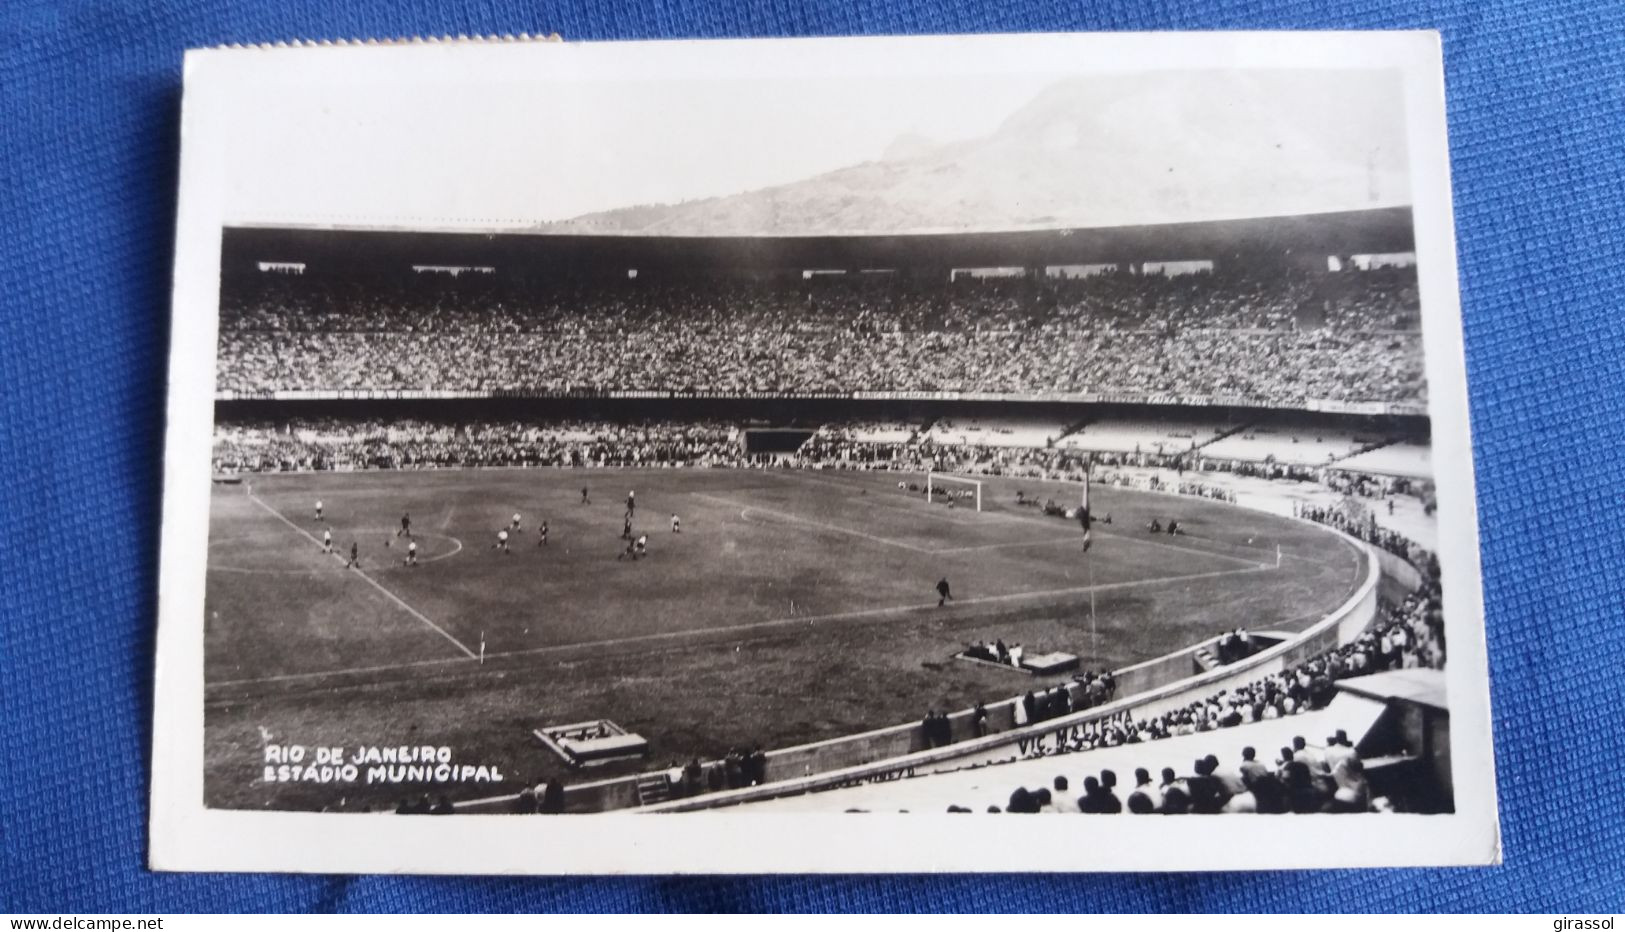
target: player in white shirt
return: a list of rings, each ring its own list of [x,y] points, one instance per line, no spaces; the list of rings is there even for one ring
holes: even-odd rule
[[[418,566],[417,549],[416,539],[409,541],[407,555],[404,561],[404,565],[414,566]]]
[[[515,512],[512,517],[511,522],[511,527],[513,531],[517,533],[521,530],[521,516],[519,512]]]
[[[499,549],[511,555],[508,545],[509,534],[507,529],[505,528],[498,531],[496,543],[492,544],[492,549]]]
[[[315,519],[319,521],[323,520],[323,503],[320,499],[315,502]]]
[[[637,539],[635,545],[635,557],[647,556],[647,534],[642,534]]]
[[[674,513],[671,517],[671,529],[673,533],[680,533],[680,520],[677,514]]]
[[[324,529],[323,542],[323,552],[330,555],[333,551],[333,545],[331,531],[330,529]]]

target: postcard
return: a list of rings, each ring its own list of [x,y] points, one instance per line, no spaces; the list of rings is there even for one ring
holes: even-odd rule
[[[162,870],[471,873],[619,873],[1209,870],[1495,863],[1500,858],[1471,454],[1438,36],[1434,33],[1173,33],[597,43],[508,41],[350,43],[194,51],[186,57],[156,674],[150,863]]]

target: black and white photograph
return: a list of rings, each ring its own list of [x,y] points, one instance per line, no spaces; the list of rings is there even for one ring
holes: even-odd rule
[[[161,869],[596,872],[1186,869],[1491,863],[1499,858],[1469,433],[1436,36],[1241,33],[660,43],[480,42],[208,51],[189,55],[183,129],[154,751],[153,865]]]

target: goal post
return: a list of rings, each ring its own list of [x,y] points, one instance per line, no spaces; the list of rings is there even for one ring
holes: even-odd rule
[[[983,483],[979,480],[935,472],[928,472],[926,479],[926,496],[928,502],[935,502],[935,496],[938,489],[943,489],[951,494],[955,491],[974,491],[974,511],[981,512],[983,505]]]

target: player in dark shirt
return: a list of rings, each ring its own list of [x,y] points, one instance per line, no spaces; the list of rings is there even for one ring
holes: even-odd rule
[[[548,524],[546,520],[542,520],[539,529],[539,539],[538,546],[547,547],[548,539]]]
[[[411,528],[411,521],[409,513],[403,512],[401,519],[401,527],[396,536],[397,538],[404,536],[408,538],[412,537]]]
[[[939,601],[938,606],[942,607],[946,601],[952,600],[953,598],[948,580],[944,577],[937,583],[935,588],[939,595]]]
[[[632,518],[630,512],[625,517],[623,523],[623,531],[620,537],[630,540],[632,537]]]
[[[586,505],[591,503],[588,497],[588,487],[583,487],[581,491],[581,504]]]
[[[352,540],[349,559],[346,564],[346,568],[359,568],[358,544]]]

